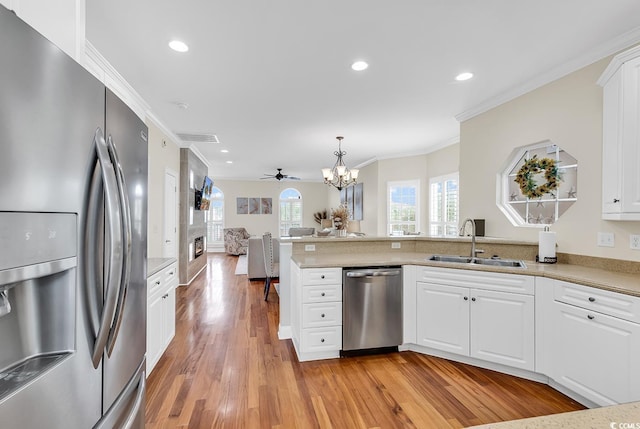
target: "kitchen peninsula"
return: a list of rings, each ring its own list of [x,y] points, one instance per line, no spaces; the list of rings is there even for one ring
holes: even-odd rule
[[[546,383],[590,407],[613,405],[640,400],[640,388],[630,381],[640,379],[640,366],[629,358],[640,354],[640,263],[558,253],[558,264],[540,264],[535,262],[538,243],[491,238],[477,238],[477,248],[484,250],[483,256],[525,260],[526,267],[521,268],[434,261],[428,259],[433,255],[470,255],[470,238],[404,237],[320,238],[307,237],[294,240],[281,239],[280,338],[292,338],[300,360],[324,359],[339,356],[341,325],[337,322],[318,331],[319,345],[308,345],[313,336],[301,342],[301,319],[303,300],[298,292],[304,285],[305,272],[319,276],[326,272],[328,287],[342,286],[341,271],[344,267],[403,266],[404,322],[403,344],[400,349],[430,354]],[[341,308],[340,295],[334,292],[331,299]],[[610,347],[616,347],[621,353],[610,354]],[[501,319],[503,310],[507,315],[512,319]],[[437,326],[448,326],[444,334]],[[445,337],[458,328],[453,338]],[[481,305],[493,305],[483,311]],[[434,304],[442,295],[447,298]],[[486,336],[483,328],[491,327]],[[603,367],[616,369],[603,372]],[[593,377],[597,372],[604,376]]]

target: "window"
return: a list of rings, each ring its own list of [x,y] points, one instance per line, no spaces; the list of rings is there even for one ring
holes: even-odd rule
[[[458,182],[458,173],[454,173],[449,175],[436,177],[430,179],[430,219],[429,226],[431,236],[453,236],[458,235],[459,191]]]
[[[388,182],[388,199],[387,203],[388,211],[388,234],[392,235],[419,232],[420,219],[419,206],[420,185],[418,180],[413,181]]]
[[[208,213],[207,226],[207,241],[209,245],[222,244],[223,240],[224,214],[224,194],[220,189],[214,186],[212,190],[210,206]]]
[[[287,236],[290,227],[302,227],[302,198],[300,192],[293,188],[287,188],[280,193],[280,207],[279,222],[280,236]]]

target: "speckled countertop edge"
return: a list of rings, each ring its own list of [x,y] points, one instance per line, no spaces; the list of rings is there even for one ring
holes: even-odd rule
[[[495,272],[537,276],[570,282],[592,287],[640,297],[640,277],[635,274],[623,273],[596,268],[567,264],[543,264],[525,260],[526,268],[512,268],[429,261],[431,254],[404,252],[391,252],[387,253],[322,254],[311,256],[293,254],[292,261],[301,268],[357,267],[393,265],[410,265],[440,267],[459,269]]]
[[[147,258],[147,278],[157,273],[171,264],[178,260],[175,258]]]

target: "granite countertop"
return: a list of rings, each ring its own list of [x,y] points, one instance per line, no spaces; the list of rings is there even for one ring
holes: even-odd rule
[[[157,273],[178,260],[175,258],[147,258],[147,278]]]
[[[640,297],[640,280],[636,274],[630,274],[583,266],[567,264],[544,264],[525,260],[526,268],[512,268],[429,261],[431,254],[407,252],[387,252],[383,253],[320,254],[311,256],[294,254],[291,260],[301,268],[356,267],[392,265],[413,265],[439,267],[529,275],[545,277],[556,279]]]
[[[626,404],[551,415],[476,426],[472,428],[479,429],[566,429],[570,428],[591,429],[635,429],[640,428],[640,401]]]

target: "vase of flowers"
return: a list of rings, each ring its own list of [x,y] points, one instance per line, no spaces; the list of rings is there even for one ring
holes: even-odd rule
[[[342,237],[346,236],[349,219],[349,211],[346,205],[341,205],[337,208],[331,210],[331,215],[333,222],[334,227],[336,230],[336,235],[340,237],[341,235]]]

